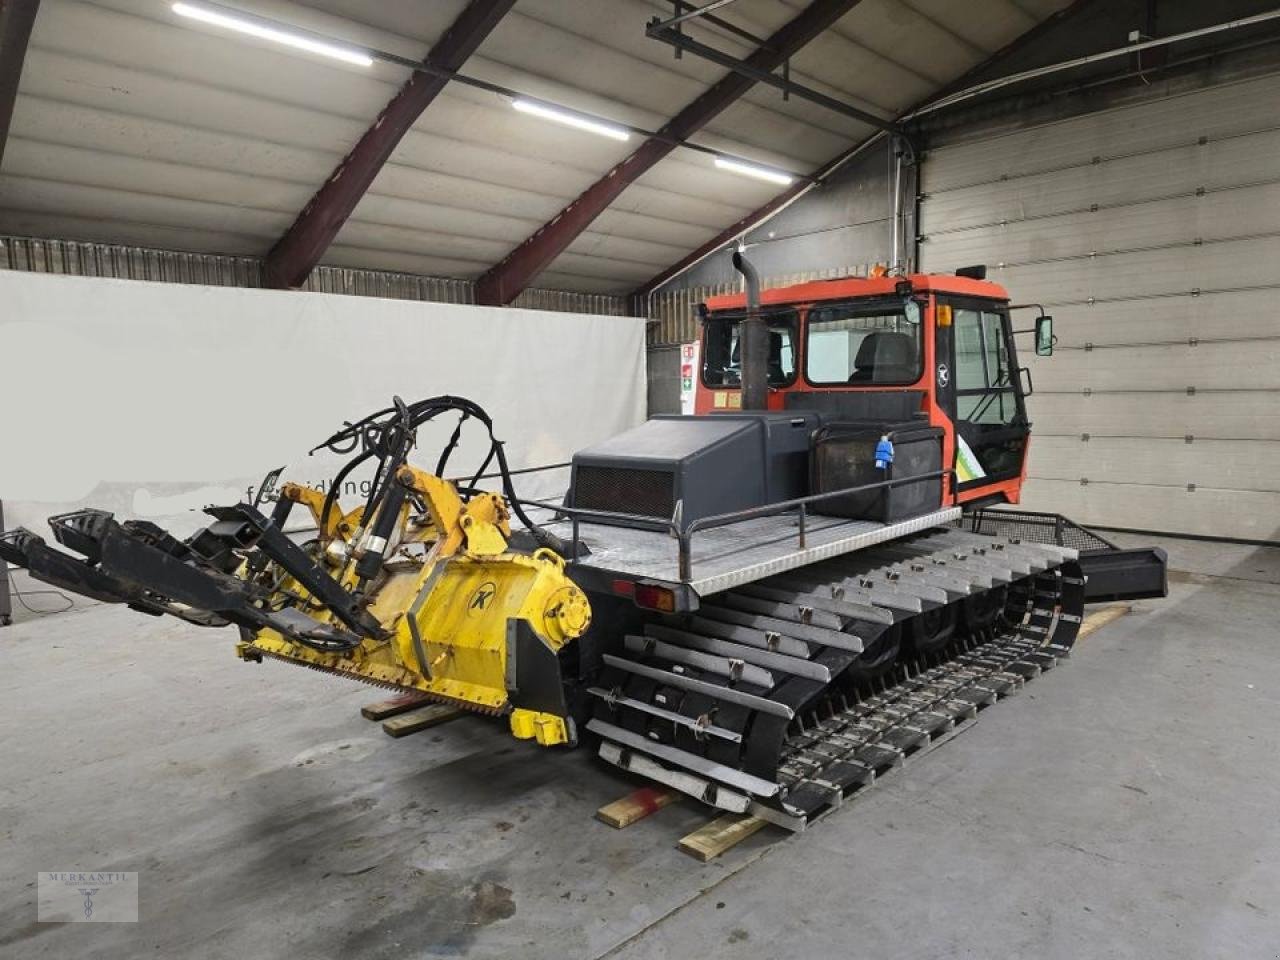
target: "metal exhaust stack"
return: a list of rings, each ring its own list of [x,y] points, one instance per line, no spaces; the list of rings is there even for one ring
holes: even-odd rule
[[[741,391],[743,410],[767,410],[768,329],[760,309],[760,289],[758,273],[738,250],[733,255],[733,267],[743,275],[746,287],[746,314],[740,326]]]

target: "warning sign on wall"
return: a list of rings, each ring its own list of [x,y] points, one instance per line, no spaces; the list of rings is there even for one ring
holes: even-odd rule
[[[680,345],[681,408],[682,414],[687,415],[693,415],[695,407],[695,386],[700,354],[700,341],[694,341]]]

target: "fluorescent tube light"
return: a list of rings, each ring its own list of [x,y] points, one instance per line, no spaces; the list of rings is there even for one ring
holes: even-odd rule
[[[630,137],[630,131],[622,127],[581,114],[556,107],[538,101],[522,98],[516,98],[511,101],[513,107],[518,111],[620,141],[627,141]]]
[[[715,156],[715,164],[718,168],[785,186],[791,185],[795,179],[792,175],[773,169],[746,162],[722,156]]]
[[[172,4],[172,11],[181,16],[327,57],[366,67],[373,65],[373,57],[361,50],[323,41],[272,26],[264,22],[234,15],[204,6],[182,2]]]

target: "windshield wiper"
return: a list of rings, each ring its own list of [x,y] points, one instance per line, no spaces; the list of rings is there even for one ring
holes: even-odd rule
[[[979,405],[969,417],[969,422],[974,423],[979,422],[981,417],[987,410],[996,397],[1006,388],[1013,386],[1005,371],[996,383],[989,386],[985,395]]]

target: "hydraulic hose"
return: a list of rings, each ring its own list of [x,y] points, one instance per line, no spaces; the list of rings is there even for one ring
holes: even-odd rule
[[[492,419],[477,403],[460,397],[442,395],[406,405],[397,397],[393,405],[343,427],[310,452],[325,448],[346,452],[355,448],[344,444],[362,444],[364,449],[345,463],[337,474],[324,499],[320,519],[321,529],[325,530],[343,481],[359,466],[375,456],[379,461],[366,503],[365,524],[381,525],[385,516],[398,517],[400,503],[391,512],[388,491],[397,488],[393,481],[395,473],[407,459],[417,427],[449,411],[456,411],[462,415],[437,464],[437,475],[441,475],[459,441],[463,426],[469,418],[479,421],[489,434],[490,446],[471,484],[472,489],[496,459],[502,482],[502,490],[514,515],[541,545],[567,557],[571,551],[563,540],[532,521],[520,503],[506,458],[503,443],[494,436]],[[370,570],[374,560],[364,567]],[[375,529],[370,536],[379,537]]]

